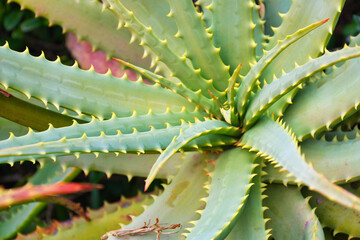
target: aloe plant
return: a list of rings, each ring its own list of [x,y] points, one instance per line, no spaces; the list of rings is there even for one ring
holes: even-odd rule
[[[349,45],[338,51],[328,52],[325,48],[343,6],[345,0],[311,1],[243,0],[233,1],[201,0],[194,5],[191,0],[153,1],[108,0],[103,2],[84,0],[14,0],[23,7],[49,19],[50,24],[60,24],[65,31],[74,32],[81,39],[87,40],[95,47],[139,74],[136,82],[129,81],[126,75],[116,79],[111,73],[97,74],[93,68],[81,71],[76,64],[71,67],[63,66],[60,61],[49,62],[43,56],[35,57],[10,50],[6,44],[0,50],[0,82],[4,89],[2,104],[7,107],[1,116],[34,129],[23,135],[10,134],[9,138],[0,142],[0,163],[11,163],[27,160],[40,162],[44,168],[39,170],[37,179],[42,182],[69,179],[75,166],[85,171],[94,170],[102,171],[110,175],[114,173],[146,177],[145,191],[156,177],[169,180],[162,193],[150,200],[141,193],[128,212],[129,199],[119,205],[126,209],[110,212],[105,206],[90,224],[73,219],[73,228],[65,228],[57,222],[58,231],[38,230],[27,238],[65,239],[69,237],[83,239],[204,239],[325,239],[323,227],[328,227],[353,237],[360,237],[358,229],[358,215],[352,213],[360,211],[360,199],[349,183],[357,181],[359,176],[358,157],[359,134],[357,129],[360,82],[359,74],[360,37],[354,37]],[[4,238],[13,236],[43,206],[35,203],[16,210],[0,223],[0,235]],[[3,126],[21,132],[21,127],[9,121],[4,121]],[[330,218],[344,215],[347,224]],[[59,175],[55,179],[46,168],[53,168]],[[117,230],[116,223],[129,224]],[[143,77],[154,83],[144,84]],[[60,166],[68,171],[61,174]],[[348,132],[342,130],[351,124]]]

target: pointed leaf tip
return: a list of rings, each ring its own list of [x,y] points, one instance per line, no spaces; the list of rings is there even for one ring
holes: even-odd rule
[[[327,21],[331,18],[328,18],[321,21],[323,23],[329,22]]]

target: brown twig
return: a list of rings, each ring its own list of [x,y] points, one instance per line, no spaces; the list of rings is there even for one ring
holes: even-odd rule
[[[173,224],[169,226],[165,227],[158,226],[159,220],[157,217],[155,223],[150,225],[145,222],[143,226],[139,228],[129,229],[122,229],[111,231],[105,234],[101,237],[101,240],[106,240],[110,236],[118,237],[127,236],[143,235],[147,233],[153,232],[157,234],[156,239],[156,240],[160,240],[160,236],[163,231],[166,230],[171,229],[175,229],[181,227],[181,224]],[[172,232],[162,233],[165,234],[174,234],[178,232],[177,230],[176,232]]]

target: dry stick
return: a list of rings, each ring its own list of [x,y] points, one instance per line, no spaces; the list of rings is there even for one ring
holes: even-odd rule
[[[175,229],[181,227],[181,224],[173,224],[167,227],[162,227],[158,225],[160,219],[156,218],[156,222],[154,224],[150,225],[145,222],[143,226],[139,228],[129,229],[122,229],[111,231],[105,234],[101,237],[101,240],[106,240],[110,236],[118,237],[127,236],[143,235],[147,233],[154,232],[157,234],[156,240],[160,240],[160,234],[165,230],[171,229]],[[174,234],[178,232],[177,230],[176,232],[172,232],[162,233],[165,234]]]

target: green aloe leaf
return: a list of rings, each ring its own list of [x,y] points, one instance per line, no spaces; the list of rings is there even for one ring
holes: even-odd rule
[[[269,196],[264,199],[264,203],[268,208],[265,212],[265,217],[270,218],[267,226],[271,231],[272,236],[276,239],[314,239],[318,240],[325,239],[323,231],[319,221],[314,212],[309,205],[309,198],[304,199],[297,187],[291,186],[286,187],[278,184],[269,184],[264,193]]]
[[[360,139],[358,136],[357,138],[340,141],[335,140],[331,141],[308,139],[300,144],[301,149],[305,156],[306,161],[313,166],[315,170],[322,174],[332,182],[341,183],[358,180],[360,175],[360,161],[359,157]],[[287,171],[280,171],[272,165],[267,165],[265,169],[264,169],[268,174],[264,176],[264,180],[290,182],[294,183],[296,179],[294,176],[290,176]]]
[[[260,116],[264,114],[267,109],[281,97],[305,81],[309,77],[313,76],[317,72],[325,69],[337,63],[345,61],[350,59],[355,58],[360,56],[360,47],[355,47],[351,48],[344,48],[341,50],[334,52],[329,52],[318,58],[311,61],[309,61],[305,64],[296,68],[287,74],[285,74],[280,78],[276,80],[260,89],[252,99],[245,116],[244,122],[244,127],[247,128],[253,124]]]
[[[324,195],[337,202],[354,209],[360,209],[360,199],[354,195],[346,191],[340,187],[332,183],[327,179],[315,171],[311,166],[306,163],[299,150],[295,138],[284,125],[278,122],[275,122],[267,118],[264,118],[252,128],[245,133],[240,140],[240,144],[244,147],[259,152],[259,154],[277,163],[294,175],[298,181],[305,184],[314,190]]]
[[[327,74],[317,81],[309,85],[300,91],[294,99],[293,104],[289,106],[284,115],[284,119],[291,127],[298,139],[304,139],[310,136],[314,136],[319,133],[329,130],[336,125],[353,114],[357,111],[360,100],[358,96],[358,92],[360,88],[359,74],[360,70],[358,67],[360,60],[356,58],[348,61],[331,73]],[[347,86],[345,90],[342,86]]]
[[[186,48],[185,57],[189,58],[194,66],[195,69],[200,69],[200,74],[206,79],[211,79],[216,89],[220,91],[224,91],[227,85],[226,79],[230,78],[228,71],[228,67],[225,66],[218,53],[220,49],[216,49],[212,44],[210,37],[211,35],[207,33],[202,24],[200,17],[201,14],[196,11],[191,0],[168,0],[171,9],[168,15],[174,19],[178,27],[178,31],[177,36],[183,40]]]
[[[288,11],[293,1],[289,0],[262,0],[265,5],[265,33],[270,36],[274,33],[272,29],[280,26],[283,20],[283,19],[282,15]]]
[[[188,100],[188,101],[196,104],[203,108],[207,112],[214,115],[216,117],[222,117],[218,107],[214,101],[202,95],[200,91],[195,92],[187,88],[181,83],[176,83],[166,78],[151,72],[151,71],[141,68],[125,62],[119,59],[114,59],[125,65],[139,72],[149,79],[161,85],[182,96]]]
[[[122,134],[120,130],[115,130],[116,134],[106,134],[100,130],[100,135],[88,136],[84,132],[80,137],[78,136],[67,138],[66,136],[59,139],[58,135],[45,135],[44,141],[34,138],[34,134],[31,132],[25,136],[26,140],[37,141],[31,144],[26,143],[18,145],[16,142],[18,138],[12,136],[4,142],[5,147],[0,150],[0,161],[5,162],[11,162],[23,160],[34,160],[48,157],[55,160],[57,156],[72,155],[78,157],[82,153],[93,153],[97,156],[101,152],[105,153],[110,152],[115,152],[115,154],[131,152],[134,153],[151,153],[162,152],[163,149],[167,148],[172,141],[174,137],[178,135],[182,130],[182,128],[187,129],[190,125],[185,123],[180,126],[170,126],[166,128],[157,129],[153,128],[147,131],[139,132],[135,129],[132,133]],[[177,148],[178,149],[184,146],[185,149],[196,149],[217,146],[223,146],[235,144],[233,136],[239,133],[238,129],[227,124],[221,121],[216,120],[218,124],[216,130],[198,134],[200,138],[193,141],[189,140]],[[213,133],[216,135],[202,136],[209,133]],[[212,124],[205,124],[205,128],[210,125]],[[222,133],[229,134],[221,136]],[[226,128],[222,128],[225,124]],[[78,133],[74,132],[75,136]],[[176,152],[172,152],[172,155]]]
[[[68,156],[61,156],[56,158],[55,160],[47,158],[38,159],[37,161],[42,165],[52,163],[59,165],[64,169],[72,167],[80,168],[86,175],[91,171],[100,171],[106,173],[107,177],[109,177],[113,174],[127,175],[129,182],[134,176],[143,177],[147,177],[148,174],[151,168],[160,154],[125,154],[121,153],[117,155],[113,153],[100,153],[97,155],[90,153],[86,154],[81,154],[77,157],[72,155]],[[177,153],[161,168],[156,177],[169,180],[178,172],[178,168],[182,163],[181,153]],[[140,169],[139,166],[143,166]]]
[[[235,224],[229,235],[224,240],[229,240],[246,239],[251,240],[268,239],[269,235],[269,231],[265,229],[265,224],[268,219],[264,219],[264,212],[265,208],[262,203],[264,197],[262,193],[266,186],[261,182],[262,174],[262,164],[262,159],[260,158],[255,159],[255,164],[260,164],[254,169],[253,174],[257,174],[252,179],[252,185],[250,189],[249,195],[245,203],[241,212],[240,212]]]
[[[280,54],[269,66],[262,74],[262,79],[269,83],[273,80],[274,75],[279,78],[284,72],[289,72],[296,67],[296,64],[301,65],[305,63],[311,58],[316,58],[324,51],[328,41],[340,15],[345,0],[320,0],[315,2],[311,0],[292,0],[291,6],[288,12],[283,17],[282,23],[271,38],[264,50],[269,50],[277,45],[277,41],[292,33],[297,29],[304,27],[316,21],[329,18],[329,21],[321,28],[317,31],[313,32],[290,47]],[[275,116],[281,116],[291,101],[296,92],[296,88],[282,98],[270,108],[270,112],[275,114]],[[296,22],[292,20],[296,18]]]
[[[246,105],[249,99],[251,91],[253,90],[256,84],[258,79],[262,73],[268,66],[272,62],[276,59],[278,55],[291,45],[299,40],[308,34],[328,21],[327,19],[309,25],[297,31],[290,35],[286,36],[283,40],[279,41],[277,45],[269,51],[265,53],[262,57],[251,69],[242,80],[241,84],[237,91],[236,99],[237,103],[237,108],[241,117],[245,113],[246,109]]]
[[[89,123],[83,124],[73,121],[71,126],[69,126],[58,128],[54,128],[51,124],[49,128],[47,122],[44,126],[48,127],[46,131],[39,132],[35,132],[30,129],[25,136],[17,137],[11,136],[8,140],[0,142],[0,149],[35,144],[41,142],[47,142],[59,140],[64,137],[68,138],[66,139],[79,138],[84,134],[85,134],[89,137],[99,136],[102,132],[107,135],[116,135],[119,131],[124,134],[129,134],[135,132],[146,132],[152,129],[163,129],[172,126],[178,126],[184,123],[184,121],[191,122],[195,122],[197,117],[202,121],[207,114],[195,110],[194,112],[189,112],[185,109],[179,112],[173,112],[168,109],[167,111],[159,114],[154,113],[150,110],[146,115],[139,115],[135,112],[129,117],[119,118],[113,113],[111,118],[107,120],[101,120],[94,118]],[[70,121],[64,121],[66,122],[61,122],[62,126],[63,126]],[[34,128],[38,130],[42,129]]]
[[[215,163],[215,169],[213,173],[211,173],[212,180],[211,184],[207,187],[209,190],[209,196],[206,200],[206,208],[201,212],[201,216],[200,220],[195,222],[195,226],[191,229],[186,239],[190,240],[197,239],[224,239],[231,230],[243,209],[244,203],[248,196],[248,192],[251,186],[251,180],[254,175],[251,172],[256,165],[252,164],[255,158],[255,154],[250,153],[246,150],[239,148],[226,151],[219,156]],[[223,208],[224,205],[228,207]]]
[[[74,118],[60,114],[22,100],[10,94],[6,95],[0,93],[0,104],[1,106],[0,117],[2,117],[17,123],[40,131],[47,130],[49,123],[56,127],[60,127],[66,125],[71,125],[74,119]],[[75,120],[81,123],[85,121],[77,119]]]
[[[154,32],[154,34],[163,40],[166,39],[170,49],[174,51],[176,54],[181,55],[185,52],[185,47],[184,43],[182,39],[175,36],[178,30],[176,23],[173,19],[167,16],[170,12],[170,6],[168,0],[149,1],[145,0],[136,1],[128,0],[122,0],[121,2],[127,9],[131,9],[137,19],[148,27],[150,26]]]
[[[251,0],[239,1],[234,0],[225,2],[220,0],[213,0],[210,8],[212,19],[211,25],[208,30],[213,33],[212,42],[213,40],[215,46],[221,47],[220,55],[224,62],[226,64],[230,66],[230,72],[233,72],[240,63],[242,63],[243,67],[240,74],[244,75],[251,69],[251,64],[255,64],[255,48],[256,44],[254,40],[254,29],[256,26],[252,18],[254,13],[252,9],[256,9],[255,1]],[[234,40],[238,44],[232,44]]]
[[[180,57],[169,48],[166,38],[163,40],[158,38],[154,33],[151,27],[147,27],[137,19],[133,13],[129,10],[118,0],[108,0],[111,6],[111,8],[119,17],[121,23],[125,23],[124,27],[129,28],[137,38],[141,38],[142,44],[148,47],[157,57],[152,61],[154,66],[160,61],[164,63],[170,70],[173,74],[173,76],[178,78],[186,86],[192,90],[197,92],[200,88],[202,94],[205,96],[210,97],[208,90],[218,97],[224,98],[223,93],[214,88],[212,84],[212,80],[207,80],[201,77],[200,73],[187,63],[186,57]]]
[[[193,110],[195,106],[186,100],[170,91],[165,89],[158,85],[149,85],[145,84],[141,81],[133,82],[128,80],[125,76],[121,78],[115,78],[109,73],[105,75],[98,74],[91,70],[86,71],[78,69],[76,65],[71,67],[65,66],[58,61],[54,62],[47,61],[43,55],[39,57],[32,57],[27,51],[20,53],[11,50],[6,46],[0,48],[0,83],[7,88],[15,89],[30,98],[32,96],[41,100],[45,105],[49,102],[58,108],[61,106],[71,109],[78,113],[86,113],[94,115],[100,118],[110,118],[112,111],[119,116],[130,116],[134,109],[140,114],[146,114],[150,106],[154,112],[158,111],[163,112],[169,107],[174,110],[180,110],[182,105]],[[35,69],[34,66],[39,66],[39,69]]]
[[[189,124],[189,127],[181,130],[179,135],[173,138],[172,142],[167,146],[164,152],[163,151],[150,171],[148,177],[145,182],[145,191],[149,187],[151,183],[154,179],[156,175],[159,170],[171,156],[173,156],[179,149],[192,140],[204,135],[212,134],[216,133],[217,134],[221,134],[230,136],[235,137],[239,135],[240,131],[239,129],[230,125],[225,122],[217,120],[207,120],[203,122],[197,122],[193,124]]]
[[[161,234],[160,238],[167,237],[167,239],[172,240],[182,239],[181,235],[194,225],[192,221],[197,220],[200,215],[196,211],[204,208],[204,203],[202,199],[208,195],[203,186],[205,182],[209,181],[209,177],[206,174],[207,161],[209,157],[198,153],[190,153],[185,155],[185,160],[180,169],[179,172],[168,186],[166,186],[164,191],[151,206],[147,207],[145,211],[138,217],[133,220],[129,225],[123,227],[127,229],[132,229],[142,227],[146,221],[152,223],[155,221],[154,216],[159,219],[160,226],[167,226],[173,224],[181,224],[181,228],[173,230],[176,233],[162,236]],[[132,240],[153,240],[157,237],[155,233],[150,233],[142,236],[136,235],[131,237]],[[126,237],[122,238],[113,236],[109,236],[108,240],[115,240],[126,239]]]
[[[145,68],[148,68],[150,64],[150,58],[142,59],[144,51],[137,41],[131,44],[130,45],[131,35],[127,28],[118,28],[118,22],[117,18],[110,10],[105,8],[99,1],[87,0],[78,0],[80,1],[66,0],[61,1],[53,0],[44,1],[38,0],[11,0],[18,3],[24,8],[28,8],[34,11],[36,15],[46,17],[51,24],[60,24],[66,32],[74,32],[82,39],[88,40],[92,43],[94,48],[102,50],[112,57],[121,57],[126,61],[128,61]]]
[[[1,117],[0,118],[0,141],[4,140],[9,138],[10,134],[10,132],[14,132],[13,133],[19,136],[24,135],[28,132],[28,128],[16,123]]]
[[[351,208],[347,208],[335,202],[331,201],[325,197],[313,191],[305,190],[305,195],[310,197],[310,204],[315,210],[316,215],[318,216],[321,223],[323,227],[329,227],[334,229],[335,233],[345,233],[349,235],[349,239],[352,238],[356,238],[360,237],[360,230],[358,226],[360,219],[359,215],[359,211],[355,211]],[[353,188],[349,185],[345,185],[344,188],[349,191],[355,192]]]

